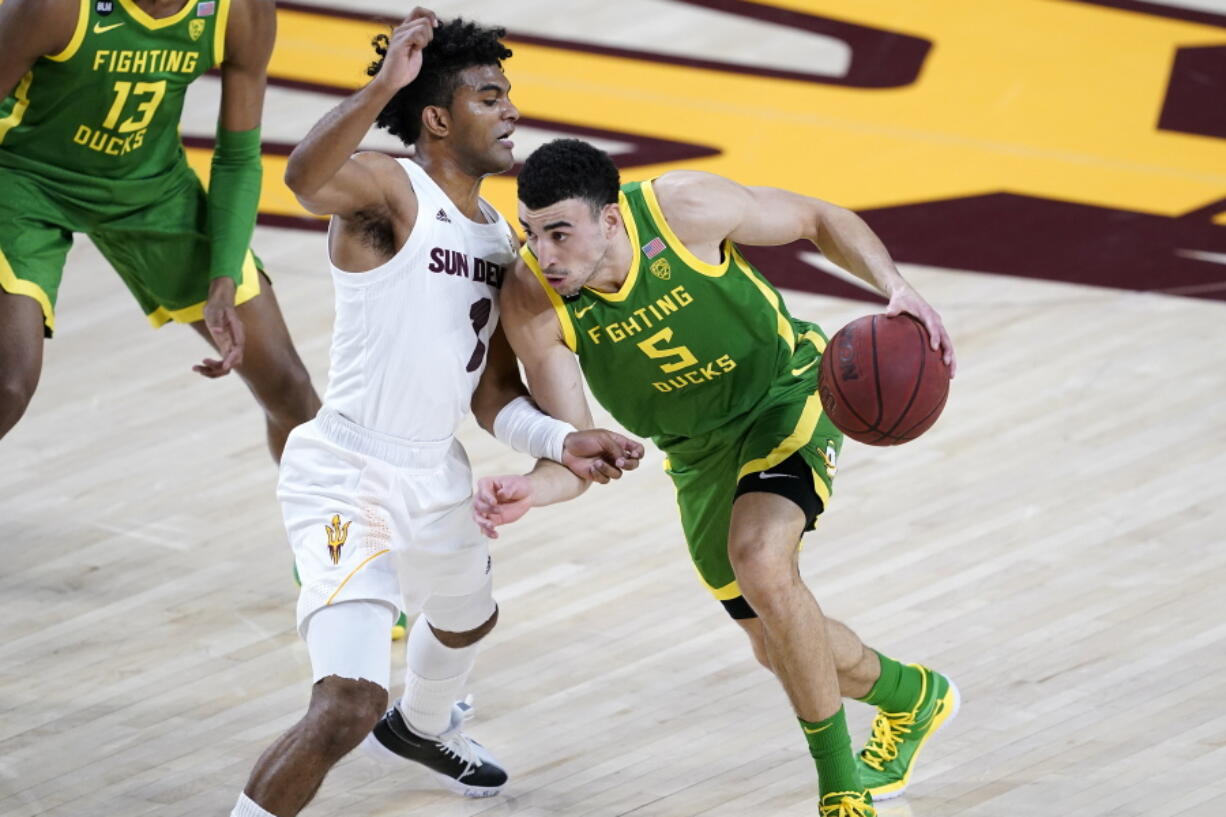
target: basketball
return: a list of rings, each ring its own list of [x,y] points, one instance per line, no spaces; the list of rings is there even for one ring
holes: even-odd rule
[[[929,333],[918,320],[909,315],[890,317],[879,314],[858,318],[840,329],[830,340],[821,360],[819,378],[819,394],[825,411],[835,425],[849,437],[863,443],[882,446],[901,444],[914,439],[931,427],[940,415],[948,396],[950,375],[940,351],[931,349]]]

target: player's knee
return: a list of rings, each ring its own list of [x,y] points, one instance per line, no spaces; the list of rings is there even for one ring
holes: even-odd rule
[[[273,375],[262,377],[258,383],[254,384],[261,403],[268,414],[285,426],[294,427],[312,419],[318,410],[320,404],[305,366],[296,358],[284,363]]]
[[[377,684],[363,679],[352,679],[329,676],[315,684],[307,717],[310,730],[324,754],[338,758],[352,750],[369,734],[386,710],[388,700],[387,691]]]
[[[38,379],[38,372],[25,372],[19,367],[5,367],[0,372],[0,437],[12,428],[24,413],[34,393]]]
[[[748,590],[759,589],[759,593],[769,590],[772,585],[790,582],[791,567],[789,561],[781,556],[767,541],[757,537],[745,537],[731,540],[728,549],[730,561],[740,586],[753,607],[757,610],[757,604]]]
[[[785,562],[755,556],[733,563],[741,592],[760,618],[769,621],[786,614],[793,604],[793,597],[797,582],[789,565]]]
[[[443,645],[452,649],[458,649],[470,646],[477,643],[489,634],[497,624],[499,612],[496,607],[491,616],[481,625],[473,629],[461,632],[456,632],[441,630],[430,623],[430,629],[435,636]]]

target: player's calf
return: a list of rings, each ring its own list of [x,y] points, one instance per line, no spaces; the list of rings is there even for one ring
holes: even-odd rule
[[[387,690],[371,681],[329,675],[319,680],[313,687],[311,700],[306,715],[264,752],[257,763],[231,817],[262,817],[266,814],[295,815],[310,801],[329,769],[362,741],[381,717],[387,701]]]

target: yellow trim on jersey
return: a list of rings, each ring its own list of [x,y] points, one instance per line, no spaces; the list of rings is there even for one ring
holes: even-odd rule
[[[789,349],[794,353],[796,345],[795,333],[790,321],[783,313],[780,307],[780,300],[778,294],[758,276],[754,273],[742,256],[735,248],[730,248],[730,255],[735,259],[738,269],[748,278],[752,281],[776,312],[777,318],[777,331],[787,344]]]
[[[627,198],[623,192],[619,192],[618,203],[620,213],[626,226],[632,254],[631,264],[626,277],[619,289],[613,293],[608,293],[585,287],[586,290],[609,302],[622,302],[628,297],[637,281],[641,260],[642,249],[639,245],[639,234]]]
[[[0,288],[11,294],[24,295],[32,298],[39,303],[43,311],[45,324],[48,329],[54,331],[54,311],[49,297],[43,288],[37,283],[18,278],[9,263],[2,249],[0,249]]]
[[[218,0],[218,6],[216,14],[216,22],[214,36],[214,67],[218,66],[224,61],[227,26],[231,0]]]
[[[137,22],[149,29],[156,30],[171,26],[182,21],[196,7],[198,0],[188,0],[180,11],[168,18],[153,18],[132,0],[119,0],[120,4],[129,15]]]
[[[562,331],[564,341],[571,351],[577,353],[577,341],[572,321],[563,301],[556,291],[545,279],[538,260],[526,244],[520,248],[520,255],[543,289],[554,309]]]
[[[340,583],[335,590],[329,597],[324,605],[331,605],[333,601],[350,579],[368,563],[379,556],[389,553],[391,549],[383,549],[373,554],[365,559],[354,568]]]
[[[66,61],[77,53],[88,29],[88,25],[90,14],[90,0],[81,0],[77,23],[72,39],[63,51],[53,55],[47,55],[47,59],[58,62]]]
[[[158,328],[171,321],[182,323],[192,323],[203,319],[203,310],[207,300],[190,306],[173,310],[160,306],[146,316],[153,328]],[[261,292],[259,270],[255,263],[253,253],[248,249],[242,268],[242,280],[236,289],[235,306],[240,305],[257,296]]]
[[[739,586],[735,580],[728,584],[718,588],[713,587],[702,578],[700,573],[700,579],[715,598],[720,601],[727,601],[743,596]]]
[[[9,115],[0,121],[0,143],[2,143],[9,130],[19,125],[29,105],[28,92],[33,80],[33,73],[31,69],[22,77],[13,93],[16,102]]]
[[[744,464],[738,471],[737,482],[752,473],[761,472],[773,467],[801,449],[810,440],[823,413],[823,408],[818,393],[814,392],[807,398],[800,417],[792,433],[764,457],[752,460]],[[830,501],[830,491],[823,480],[817,478],[815,473],[814,487],[825,507]]]
[[[808,330],[799,339],[803,341],[807,340],[813,344],[819,354],[824,354],[827,344],[827,340],[814,330]]]
[[[721,277],[727,272],[731,254],[731,242],[726,240],[721,245],[722,262],[718,264],[711,264],[701,260],[690,251],[676,235],[666,220],[651,181],[645,181],[641,185],[645,201],[655,223],[665,241],[685,263],[699,273],[709,277]]]

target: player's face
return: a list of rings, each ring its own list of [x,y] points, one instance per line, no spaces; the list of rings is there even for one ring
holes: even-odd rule
[[[616,224],[610,224],[610,208],[616,211],[616,205],[609,205],[596,215],[586,201],[570,198],[538,210],[529,210],[521,201],[518,206],[520,221],[525,231],[527,244],[537,257],[547,282],[563,297],[575,296],[595,275],[608,252]]]
[[[520,113],[509,98],[510,84],[502,70],[497,65],[469,67],[460,73],[462,84],[455,92],[449,110],[454,130],[453,134],[456,151],[473,175],[506,172],[513,164],[511,136]]]

